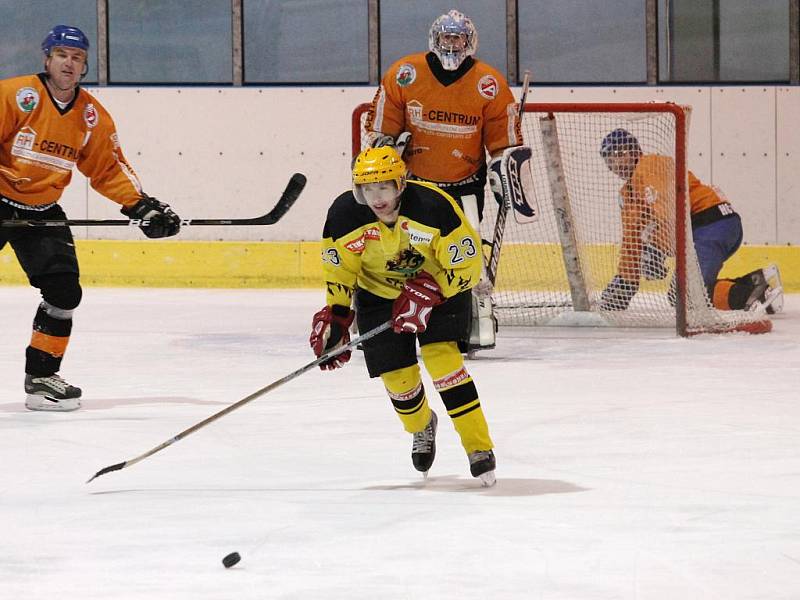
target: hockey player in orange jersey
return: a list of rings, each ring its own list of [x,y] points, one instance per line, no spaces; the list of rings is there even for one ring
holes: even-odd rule
[[[644,153],[636,137],[624,129],[615,129],[602,140],[600,152],[608,168],[625,182],[620,191],[622,238],[617,273],[601,295],[600,308],[604,310],[625,310],[638,290],[640,279],[659,280],[667,276],[666,256],[674,256],[674,238],[675,167],[672,157]],[[776,266],[771,265],[734,279],[717,279],[724,262],[734,254],[741,244],[743,237],[741,219],[725,196],[718,190],[703,183],[689,170],[688,187],[693,242],[700,269],[709,297],[716,308],[724,310],[750,310],[758,301],[770,314],[782,308],[782,289]],[[670,294],[674,298],[674,279]]]
[[[471,20],[459,11],[452,10],[434,20],[429,33],[429,51],[403,57],[392,65],[384,76],[371,105],[365,124],[370,145],[392,144],[401,132],[411,132],[411,141],[403,154],[412,178],[433,182],[453,196],[469,217],[477,211],[477,222],[471,223],[477,230],[482,219],[487,171],[486,157],[487,151],[498,169],[503,150],[523,143],[515,99],[506,80],[496,69],[474,57],[478,44],[478,34]],[[494,323],[482,324],[476,321],[472,329],[484,328],[483,337],[473,331],[473,348],[494,347]],[[502,198],[499,179],[492,178],[492,189]],[[476,311],[486,304],[474,302]]]
[[[122,153],[112,118],[99,102],[79,85],[88,68],[89,41],[80,29],[59,24],[49,32],[42,44],[44,55],[44,72],[0,81],[0,250],[9,242],[32,286],[40,289],[42,300],[34,318],[31,342],[26,351],[25,383],[26,407],[32,410],[69,411],[80,407],[81,390],[63,380],[58,374],[72,328],[72,316],[82,297],[78,264],[72,235],[68,227],[3,227],[2,220],[62,220],[67,217],[58,202],[64,188],[70,183],[73,167],[77,167],[89,180],[94,189],[121,205],[121,212],[130,218],[143,220],[142,230],[149,237],[173,236],[180,230],[180,219],[167,205],[145,194],[136,175]]]

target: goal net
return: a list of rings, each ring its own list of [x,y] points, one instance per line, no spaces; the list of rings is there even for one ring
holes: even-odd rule
[[[686,157],[689,108],[667,103],[587,104],[528,104],[521,122],[525,144],[533,149],[530,167],[519,174],[529,202],[535,209],[534,215],[509,208],[493,299],[500,325],[577,325],[630,327],[672,327],[681,335],[732,331],[767,332],[772,324],[763,313],[716,310],[709,301],[693,245],[689,209]],[[632,236],[629,215],[623,224],[622,201],[627,183],[609,170],[600,152],[603,139],[614,130],[623,130],[636,140],[647,158],[644,182],[638,200],[646,219],[636,226]],[[638,280],[638,289],[628,305],[602,300],[604,290],[621,270]],[[485,240],[492,240],[498,206],[488,188],[481,234]],[[363,121],[368,104],[357,107],[353,114],[353,153],[363,148]],[[646,246],[661,250],[656,263],[664,268],[646,268],[641,258]]]

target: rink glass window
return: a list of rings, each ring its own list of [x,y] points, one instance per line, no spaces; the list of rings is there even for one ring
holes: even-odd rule
[[[327,0],[323,2],[270,2],[243,0],[244,42],[244,81],[251,84],[288,83],[365,83],[369,81],[368,0]]]
[[[84,83],[92,84],[97,82],[97,0],[71,0],[67,2],[20,2],[16,0],[0,0],[0,37],[3,45],[2,56],[0,63],[0,79],[40,72],[43,68],[43,55],[41,49],[41,43],[50,29],[57,24],[69,24],[79,28],[90,38],[89,67]]]
[[[232,83],[232,21],[230,0],[173,0],[166,2],[151,0],[108,0],[109,32],[109,83],[194,83],[219,84]]]

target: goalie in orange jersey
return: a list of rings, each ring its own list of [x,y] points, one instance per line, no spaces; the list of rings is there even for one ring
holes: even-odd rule
[[[626,310],[639,288],[640,279],[659,280],[667,276],[666,257],[674,254],[674,213],[675,165],[671,157],[644,153],[636,137],[621,127],[609,133],[602,141],[600,152],[608,168],[625,182],[620,191],[622,239],[617,273],[601,295],[600,308],[604,310]],[[740,247],[743,237],[741,219],[721,191],[703,183],[689,170],[688,175],[688,189],[693,242],[703,280],[713,305],[721,310],[751,310],[758,303],[770,314],[782,309],[782,288],[777,266],[771,265],[734,279],[716,279],[723,265]],[[673,279],[669,297],[674,301],[675,283]]]
[[[9,242],[32,286],[40,289],[42,300],[34,318],[31,342],[26,351],[25,381],[26,407],[32,410],[69,411],[80,407],[81,390],[63,380],[58,374],[72,328],[72,316],[82,297],[77,259],[72,235],[68,227],[2,227],[2,220],[62,220],[67,218],[58,202],[75,166],[88,178],[94,189],[122,206],[121,212],[130,218],[142,220],[141,228],[148,237],[172,236],[179,232],[180,219],[167,205],[143,193],[138,178],[122,154],[112,118],[96,98],[80,87],[80,82],[87,72],[89,41],[80,29],[59,24],[48,33],[41,46],[44,54],[44,72],[0,81],[0,250]]]
[[[478,44],[478,34],[471,20],[459,11],[452,10],[434,20],[429,33],[429,51],[405,56],[393,64],[385,74],[370,107],[365,123],[368,141],[373,147],[393,143],[402,132],[410,132],[411,140],[403,155],[412,178],[435,183],[457,200],[477,230],[482,219],[487,172],[486,152],[491,156],[491,186],[499,202],[503,201],[499,173],[501,155],[505,149],[523,144],[517,106],[506,79],[493,67],[474,57]],[[491,323],[474,321],[470,348],[493,348],[495,324],[485,301],[473,302],[473,312],[480,312],[483,319],[491,319]]]

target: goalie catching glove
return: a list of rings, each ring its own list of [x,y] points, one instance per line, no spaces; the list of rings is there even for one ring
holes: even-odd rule
[[[406,281],[399,295],[395,300],[392,309],[392,328],[397,333],[421,333],[425,331],[432,311],[434,307],[444,302],[445,298],[439,285],[429,273],[422,271],[416,276]]]
[[[120,212],[131,219],[141,220],[139,227],[148,238],[158,238],[174,236],[179,232],[181,223],[180,217],[174,213],[169,205],[149,196],[143,196],[136,204],[130,207],[122,207]]]
[[[354,319],[355,313],[350,308],[338,305],[326,306],[315,314],[312,321],[312,331],[309,342],[316,356],[319,357],[334,349],[348,344],[350,340],[349,328]],[[351,351],[347,350],[319,364],[321,370],[331,370],[340,368],[351,359]]]

